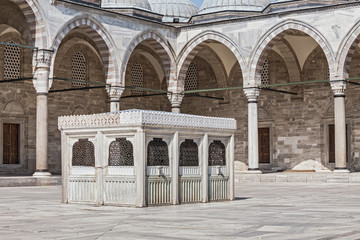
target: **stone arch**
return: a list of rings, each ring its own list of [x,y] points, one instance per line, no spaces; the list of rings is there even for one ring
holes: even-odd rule
[[[46,49],[48,47],[48,43],[47,41],[49,40],[47,28],[45,22],[43,18],[43,15],[37,5],[33,0],[9,0],[12,2],[16,4],[22,11],[30,27],[31,27],[30,32],[31,35],[35,46],[42,49]]]
[[[286,64],[288,70],[290,81],[291,82],[293,82],[300,81],[301,77],[301,74],[300,65],[297,58],[296,59],[296,55],[287,41],[283,40],[285,41],[279,41],[276,45],[280,52],[282,57],[284,60]]]
[[[182,86],[185,80],[188,67],[196,55],[203,49],[206,44],[211,41],[215,41],[220,43],[227,47],[229,50],[233,52],[241,68],[243,76],[245,76],[247,72],[245,59],[241,53],[237,46],[233,41],[222,34],[217,32],[211,31],[206,31],[196,36],[185,45],[179,56],[178,61],[178,67],[177,71],[178,81]]]
[[[4,113],[17,114],[24,114],[24,109],[23,107],[19,102],[15,100],[12,100],[10,101],[4,105],[3,113],[4,111]]]
[[[115,46],[115,44],[111,37],[103,26],[90,16],[85,14],[83,14],[74,18],[65,24],[58,32],[53,42],[54,56],[52,59],[52,65],[54,67],[55,57],[57,52],[62,41],[68,33],[77,27],[83,28],[87,34],[87,35],[91,36],[97,47],[102,61],[104,66],[106,79],[106,83],[114,85],[121,86],[121,83],[119,75],[119,64],[116,56],[118,56]],[[54,68],[52,66],[50,76],[53,77],[53,72]]]
[[[148,41],[154,48],[155,52],[157,53],[163,64],[164,69],[167,82],[170,89],[174,87],[175,74],[175,66],[174,53],[170,45],[166,39],[158,33],[152,30],[148,30],[143,32],[136,36],[126,49],[125,54],[123,58],[121,70],[121,82],[125,81],[126,69],[130,58],[132,54],[136,47],[144,41]]]
[[[343,40],[339,47],[337,59],[337,74],[338,74],[340,78],[344,79],[349,77],[350,64],[353,57],[355,53],[356,49],[360,42],[360,21],[354,25],[346,35]]]
[[[73,110],[71,115],[84,115],[88,114],[88,111],[84,105],[80,104],[78,105],[76,105]]]
[[[287,30],[296,30],[304,33],[308,35],[316,41],[319,45],[323,51],[326,57],[328,64],[330,73],[334,76],[335,69],[334,65],[335,61],[334,56],[332,49],[330,45],[322,34],[313,27],[306,23],[298,21],[292,20],[287,20],[276,25],[266,32],[262,38],[258,42],[252,52],[248,68],[250,69],[249,77],[247,81],[246,85],[250,87],[259,85],[260,80],[261,68],[267,56],[269,50],[285,35]]]

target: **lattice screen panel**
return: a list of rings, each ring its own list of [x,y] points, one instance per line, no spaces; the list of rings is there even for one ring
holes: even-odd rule
[[[140,63],[139,62],[135,62],[132,66],[131,78],[131,82],[133,87],[143,87],[143,69]],[[143,94],[143,90],[141,89],[131,89],[132,96],[133,95],[141,95]]]
[[[169,166],[169,162],[168,147],[166,142],[165,142],[160,138],[154,138],[153,140],[149,142],[147,150],[147,166]]]
[[[16,79],[20,78],[21,53],[21,49],[19,47],[7,45],[4,50],[4,78],[5,80],[10,79]],[[16,43],[11,41],[10,43]]]
[[[124,138],[117,138],[115,141],[111,142],[110,146],[109,147],[109,166],[134,166],[133,147],[132,143]]]
[[[95,165],[94,144],[86,139],[79,139],[78,141],[74,143],[73,147],[72,158],[72,166],[95,166]]]
[[[269,73],[269,61],[266,59],[264,63],[261,75],[261,85],[268,85],[270,84]]]
[[[86,82],[86,60],[84,55],[80,52],[77,52],[73,55],[72,60],[72,79],[75,80],[84,81],[82,82],[74,82],[72,83],[72,87],[85,87],[86,85],[85,80]]]
[[[192,140],[186,139],[185,142],[181,143],[180,148],[180,160],[179,165],[182,166],[199,166],[198,153],[198,145]]]
[[[221,141],[217,141],[215,140],[210,144],[209,149],[209,159],[208,165],[211,166],[219,165],[223,166],[226,165],[225,150],[225,146]]]
[[[198,90],[198,71],[197,66],[193,63],[191,63],[188,68],[185,81],[185,91]]]

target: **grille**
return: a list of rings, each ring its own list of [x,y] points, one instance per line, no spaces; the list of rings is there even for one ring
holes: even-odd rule
[[[74,143],[73,147],[72,160],[72,165],[75,166],[95,166],[94,146],[94,144],[86,139],[79,139],[78,141]]]
[[[19,47],[7,45],[4,50],[4,79],[16,79],[20,78],[20,75],[21,51]],[[10,43],[16,43],[11,41]]]
[[[84,81],[82,82],[74,82],[72,83],[72,87],[85,87],[86,85],[85,80],[86,82],[86,61],[84,56],[81,52],[77,52],[73,55],[72,60],[72,79],[75,80]]]
[[[198,154],[198,147],[196,143],[192,140],[186,139],[185,142],[181,143],[180,148],[180,160],[179,162],[180,166],[197,166],[199,165]]]
[[[133,151],[133,147],[132,143],[124,138],[117,138],[115,141],[111,142],[110,146],[109,147],[109,166],[133,166],[134,164]]]
[[[261,74],[261,84],[264,85],[268,85],[270,84],[269,75],[269,61],[266,59],[264,63],[263,68]]]
[[[218,165],[222,166],[226,165],[225,150],[225,145],[220,141],[216,141],[216,140],[212,142],[209,147],[209,161],[208,165],[211,166],[218,166]]]
[[[193,63],[191,63],[187,71],[185,82],[185,91],[198,90],[198,73],[197,66]]]
[[[165,142],[160,138],[154,138],[153,140],[149,142],[147,152],[147,165],[150,166],[169,166],[169,162],[168,149],[167,143]]]
[[[143,69],[140,63],[136,62],[132,65],[132,75],[131,82],[133,87],[143,87]],[[141,95],[143,94],[143,90],[141,89],[131,89],[132,96],[133,95]]]

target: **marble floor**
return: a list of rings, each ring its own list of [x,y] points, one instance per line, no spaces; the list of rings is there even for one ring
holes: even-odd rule
[[[231,202],[218,202],[203,204],[190,204],[174,206],[164,206],[144,208],[131,208],[104,206],[100,207],[72,204],[60,204],[61,186],[27,187],[0,187],[0,240],[19,239],[88,239],[213,239],[274,239],[278,240],[287,239],[326,239],[349,240],[360,239],[360,184],[354,183],[247,183],[236,186],[236,200]]]

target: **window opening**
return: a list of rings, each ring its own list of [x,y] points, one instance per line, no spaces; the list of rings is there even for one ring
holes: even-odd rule
[[[190,139],[186,139],[185,142],[181,143],[180,148],[180,158],[179,165],[182,166],[199,166],[198,153],[198,146],[194,141]]]
[[[72,158],[72,166],[95,166],[95,165],[94,144],[86,139],[79,139],[78,141],[74,143],[73,147]]]
[[[21,50],[20,47],[8,45],[6,45],[4,51],[4,78],[5,80],[14,79],[19,79],[20,77],[21,54]],[[15,44],[16,43],[12,41],[9,43],[13,43]]]
[[[133,151],[133,147],[132,143],[124,138],[116,138],[116,140],[112,142],[111,143],[109,147],[109,166],[133,166],[134,164]]]
[[[215,140],[210,144],[209,149],[209,161],[208,165],[211,166],[219,165],[222,166],[226,165],[225,150],[225,146],[221,141],[217,141]]]
[[[198,71],[197,66],[193,63],[191,63],[188,68],[185,80],[185,91],[198,90]]]
[[[143,69],[140,63],[139,62],[135,62],[132,66],[131,78],[131,82],[133,87],[138,87],[143,88]],[[132,96],[133,95],[141,95],[143,94],[143,90],[141,89],[131,89]]]
[[[270,84],[269,75],[269,62],[267,58],[264,62],[263,67],[261,74],[261,85],[268,85]]]
[[[74,82],[72,83],[72,87],[85,87],[86,85],[86,60],[84,56],[81,52],[77,52],[73,55],[72,60],[72,79],[74,80],[83,81],[81,82]]]
[[[149,142],[147,152],[147,165],[150,166],[169,166],[169,162],[168,149],[167,143],[165,142],[160,138],[154,138],[153,140]]]

